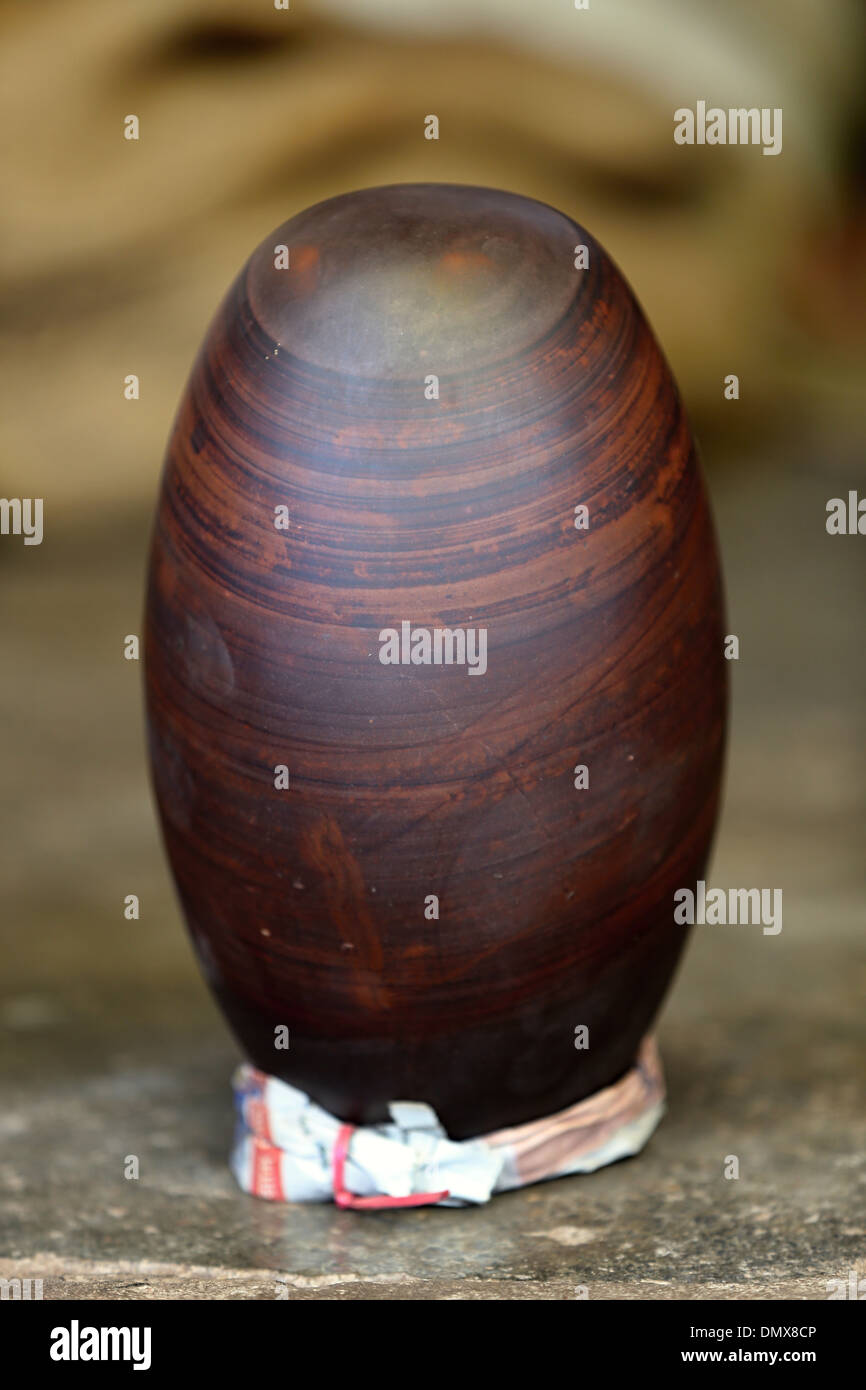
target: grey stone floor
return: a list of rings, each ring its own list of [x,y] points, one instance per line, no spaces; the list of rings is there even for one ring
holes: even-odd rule
[[[227,1083],[237,1054],[191,960],[157,837],[144,766],[139,668],[120,659],[123,635],[139,631],[146,520],[135,516],[110,528],[48,529],[42,549],[3,553],[0,577],[3,900],[2,1059],[0,1063],[0,1276],[42,1278],[45,1298],[326,1299],[564,1299],[585,1285],[592,1299],[826,1299],[828,1280],[866,1274],[866,1112],[864,1104],[864,637],[866,539],[826,536],[825,500],[862,484],[857,450],[844,438],[827,447],[803,437],[773,460],[714,461],[710,472],[727,567],[731,629],[740,635],[726,804],[710,881],[717,885],[782,887],[785,928],[774,938],[755,928],[698,928],[663,1015],[660,1035],[669,1081],[669,1114],[642,1156],[606,1170],[499,1197],[485,1209],[356,1214],[327,1207],[278,1207],[239,1194],[225,1164],[233,1117]],[[125,921],[121,901],[131,891],[141,896],[141,921]],[[139,1181],[122,1177],[127,1154],[140,1156]],[[739,1158],[740,1179],[725,1180],[722,1166],[731,1153]]]

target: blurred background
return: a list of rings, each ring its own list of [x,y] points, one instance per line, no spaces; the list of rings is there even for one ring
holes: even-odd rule
[[[578,1272],[619,1297],[824,1297],[824,1281],[866,1266],[863,1074],[866,538],[825,533],[827,500],[866,490],[866,130],[863,7],[853,0],[593,0],[585,11],[564,0],[295,0],[286,12],[266,0],[46,0],[40,5],[0,2],[0,125],[5,195],[0,213],[0,494],[45,499],[45,542],[0,536],[0,901],[2,905],[0,1273],[50,1277],[54,1296],[261,1296],[273,1269],[293,1271],[295,1296],[418,1296],[405,1290],[418,1278],[445,1297],[545,1297]],[[501,1199],[485,1212],[451,1214],[446,1246],[436,1212],[358,1219],[331,1209],[288,1213],[237,1195],[224,1164],[231,1122],[227,1083],[236,1052],[192,963],[160,846],[146,775],[139,664],[123,660],[123,637],[140,632],[146,547],[166,438],[192,359],[222,294],[254,246],[295,212],[334,193],[394,181],[453,181],[502,187],[547,201],[582,222],[621,264],[671,361],[699,438],[722,540],[732,631],[740,635],[726,800],[712,883],[783,887],[785,912],[781,937],[697,931],[661,1026],[672,1111],[647,1153],[633,1163]],[[755,147],[675,145],[673,111],[696,104],[784,108],[783,153],[771,159]],[[143,1154],[141,1182],[123,1181],[123,1157]],[[741,1155],[741,1181],[721,1181],[727,1153]],[[740,400],[724,399],[726,374],[739,375]],[[124,378],[139,375],[141,399],[124,399]],[[140,920],[124,919],[124,897],[140,897]],[[427,114],[440,118],[440,140],[423,139]],[[122,138],[127,115],[140,118],[140,140]]]

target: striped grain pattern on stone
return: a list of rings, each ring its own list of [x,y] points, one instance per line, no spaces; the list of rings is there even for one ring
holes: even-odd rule
[[[559,1111],[618,1078],[631,1064],[671,978],[687,931],[673,922],[673,892],[702,875],[716,817],[723,751],[726,696],[721,583],[711,518],[689,428],[666,363],[624,278],[590,235],[551,207],[505,192],[454,185],[400,185],[348,194],[313,207],[274,232],[252,255],[220,307],[193,368],[170,439],[152,547],[147,609],[146,674],[152,769],[168,852],[201,967],[254,1065],[301,1088],[339,1117],[366,1124],[386,1118],[389,1099],[427,1100],[456,1139]],[[383,631],[485,634],[486,663],[382,663]],[[274,1047],[279,1026],[289,1028],[289,1049]],[[589,1048],[574,1047],[578,1026],[588,1027]],[[577,766],[586,766],[589,786],[575,787]]]

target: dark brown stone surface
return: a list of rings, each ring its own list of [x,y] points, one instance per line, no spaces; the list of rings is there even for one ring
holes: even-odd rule
[[[709,506],[688,425],[667,365],[627,284],[602,248],[569,218],[539,202],[494,190],[431,184],[369,189],[324,202],[274,231],[253,254],[227,295],[194,366],[169,443],[151,560],[146,652],[150,750],[167,848],[202,969],[254,1065],[299,1087],[332,1112],[355,1123],[385,1120],[391,1099],[430,1102],[453,1138],[463,1138],[551,1114],[614,1081],[630,1066],[671,978],[688,930],[673,919],[673,892],[702,876],[717,813],[724,742],[727,673],[721,583]],[[380,633],[403,625],[485,633],[486,667],[381,664]],[[439,376],[439,399],[425,399],[426,374]],[[278,505],[289,506],[289,530],[274,527]],[[588,767],[589,787],[574,789],[575,766]],[[576,1026],[588,1028],[589,1049],[574,1049]],[[576,246],[589,247],[589,268],[575,269]],[[278,247],[289,247],[290,269],[274,267]],[[438,919],[424,918],[428,895],[439,898]],[[579,504],[590,512],[587,530],[573,525]],[[278,1029],[289,1028],[291,1048],[274,1048]],[[277,766],[288,768],[290,787],[274,787]]]

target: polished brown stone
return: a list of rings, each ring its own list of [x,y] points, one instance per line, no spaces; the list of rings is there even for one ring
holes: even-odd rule
[[[146,659],[152,769],[169,855],[201,966],[251,1059],[351,1121],[383,1119],[388,1099],[429,1100],[456,1138],[553,1112],[614,1079],[629,1065],[671,979],[687,930],[673,922],[673,891],[701,876],[716,819],[724,740],[726,692],[721,585],[712,522],[688,425],[666,363],[625,280],[591,235],[545,204],[489,189],[413,184],[363,191],[318,204],[266,238],[231,287],[197,357],[171,436],[153,542],[147,610]],[[382,665],[378,634],[402,623],[487,631],[487,672],[472,679],[465,666]],[[275,247],[289,246],[290,270],[275,269]],[[589,268],[574,269],[575,246],[589,247]],[[278,1026],[290,1028],[290,1050],[273,1047]],[[427,895],[439,897],[439,920],[424,918]],[[579,1024],[589,1027],[589,1050],[572,1045]],[[589,788],[575,789],[575,766],[589,768]],[[274,526],[276,507],[289,507],[289,530]],[[424,396],[429,373],[439,376],[439,399]],[[275,787],[277,766],[289,767],[290,787]],[[588,528],[574,527],[576,506],[588,507]]]

